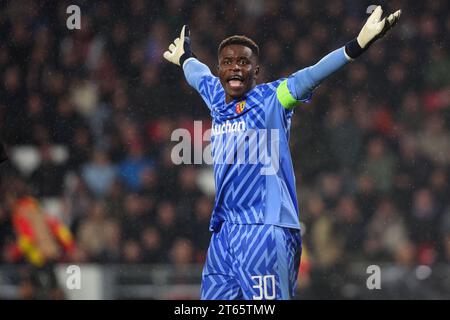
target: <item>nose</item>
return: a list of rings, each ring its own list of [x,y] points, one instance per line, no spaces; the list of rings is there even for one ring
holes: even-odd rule
[[[234,63],[232,67],[232,70],[235,71],[239,71],[241,70],[241,66],[237,63]]]

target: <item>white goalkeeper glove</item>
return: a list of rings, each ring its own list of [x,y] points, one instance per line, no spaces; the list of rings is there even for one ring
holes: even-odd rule
[[[190,34],[188,25],[184,25],[182,29],[179,37],[175,39],[173,43],[169,46],[168,50],[164,52],[163,57],[170,62],[178,65],[182,66],[185,60],[191,57],[195,57],[191,50]]]
[[[380,21],[381,17],[383,13],[381,6],[377,6],[370,16],[360,32],[357,38],[350,42],[346,46],[346,52],[349,57],[355,58],[361,54],[370,47],[372,43],[381,38],[397,23],[401,15],[401,10],[397,10],[396,12],[391,14]]]

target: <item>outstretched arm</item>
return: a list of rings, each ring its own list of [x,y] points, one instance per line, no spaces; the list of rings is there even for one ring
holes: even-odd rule
[[[381,38],[395,25],[400,17],[401,10],[399,10],[380,21],[382,13],[381,6],[378,6],[370,16],[360,32],[357,38],[351,41],[344,46],[334,51],[327,55],[314,65],[298,71],[288,78],[285,82],[281,83],[277,91],[278,98],[285,108],[291,109],[301,101],[304,102],[310,99],[313,91],[322,81],[338,70],[349,62],[355,59],[368,49],[372,43]]]

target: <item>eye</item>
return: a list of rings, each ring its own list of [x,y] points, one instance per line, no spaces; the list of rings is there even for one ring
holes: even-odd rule
[[[238,61],[239,65],[244,66],[249,64],[249,61],[246,59],[242,59]]]

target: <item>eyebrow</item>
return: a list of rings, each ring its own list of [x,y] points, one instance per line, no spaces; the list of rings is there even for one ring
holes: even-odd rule
[[[235,57],[231,55],[227,55],[227,56],[222,57],[222,59],[232,59]],[[244,56],[238,56],[237,59],[242,59],[242,58],[250,60],[250,57]]]

